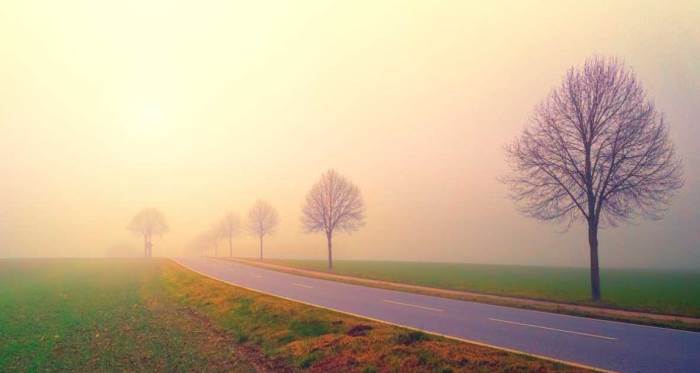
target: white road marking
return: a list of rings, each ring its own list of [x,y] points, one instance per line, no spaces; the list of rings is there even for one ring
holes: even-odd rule
[[[443,310],[441,309],[425,306],[406,303],[389,300],[383,300],[383,302],[393,304],[411,307],[427,310],[437,312],[443,312]]]
[[[244,286],[240,284],[221,278],[206,273],[198,270],[182,262],[177,258],[170,258],[176,263],[186,269],[203,276],[219,282],[224,283],[250,291],[285,300],[344,314],[377,322],[416,331],[420,331],[428,334],[499,350],[559,363],[602,373],[619,373],[614,371],[583,364],[572,361],[554,358],[552,357],[528,352],[511,348],[504,347],[475,340],[428,330],[396,322],[384,320],[323,305],[311,303],[262,290]],[[607,320],[597,320],[601,322]],[[697,333],[689,331],[687,333]],[[568,316],[572,318],[577,316]]]
[[[511,321],[492,318],[489,318],[490,321],[499,322],[509,324],[524,326],[542,329],[560,332],[573,334],[591,337],[609,340],[617,340],[617,338],[599,335],[581,332],[560,329],[542,326]]]
[[[313,288],[313,287],[308,285],[297,283],[292,283],[292,285],[304,288]]]

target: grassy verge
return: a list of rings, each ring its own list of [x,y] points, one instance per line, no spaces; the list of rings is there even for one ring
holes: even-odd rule
[[[0,366],[0,371],[278,371],[355,371],[359,372],[410,371],[572,371],[578,368],[433,336],[356,318],[248,291],[200,276],[166,260],[1,260],[0,265]]]

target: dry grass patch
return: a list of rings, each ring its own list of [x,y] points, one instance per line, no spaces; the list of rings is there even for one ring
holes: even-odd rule
[[[246,346],[273,362],[270,367],[292,371],[303,370],[314,372],[391,372],[420,371],[424,372],[495,371],[524,372],[581,371],[579,368],[430,335],[300,304],[238,288],[188,271],[173,263],[168,263],[163,271],[169,291],[180,304],[200,312],[224,330],[228,331],[241,346]]]

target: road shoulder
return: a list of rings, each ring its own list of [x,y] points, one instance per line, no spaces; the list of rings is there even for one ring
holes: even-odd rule
[[[693,331],[700,331],[700,318],[649,313],[619,309],[553,302],[540,300],[444,289],[349,276],[298,268],[241,258],[213,258],[218,260],[230,261],[272,270],[315,278],[371,287],[409,292],[426,295],[512,307],[584,317],[643,325]]]

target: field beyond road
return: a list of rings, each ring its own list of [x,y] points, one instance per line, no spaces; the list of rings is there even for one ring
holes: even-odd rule
[[[547,267],[450,263],[435,263],[372,261],[342,261],[335,261],[332,273],[369,279],[446,289],[585,305],[594,305],[590,300],[589,272],[587,268]],[[684,316],[700,317],[700,270],[601,269],[601,274],[603,302],[595,304],[620,309]],[[327,272],[327,262],[322,260],[290,260],[266,259],[265,263],[277,264],[302,269]]]
[[[271,371],[351,371],[364,372],[409,371],[453,372],[460,371],[574,371],[580,369],[512,353],[442,338],[324,310],[249,291],[201,276],[165,259],[45,259],[25,260],[0,260],[0,371],[225,371],[232,372]]]

